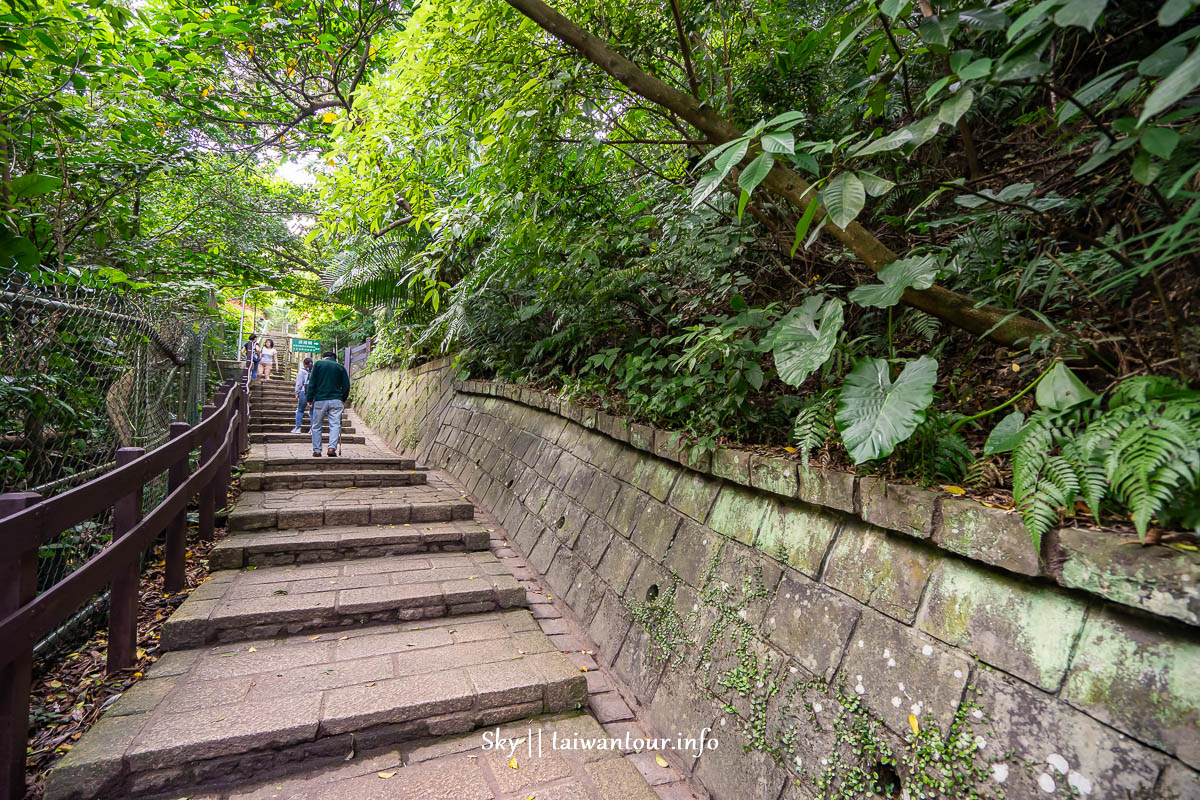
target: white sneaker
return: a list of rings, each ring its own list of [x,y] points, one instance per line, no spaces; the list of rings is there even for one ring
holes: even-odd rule
[[[301,429],[299,427],[295,427],[289,432],[292,434],[298,434],[302,433]]]

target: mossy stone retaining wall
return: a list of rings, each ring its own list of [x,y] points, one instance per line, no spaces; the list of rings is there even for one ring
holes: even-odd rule
[[[1041,553],[1033,548],[1016,515],[962,498],[732,450],[700,453],[678,434],[635,424],[528,389],[477,381],[455,384],[446,362],[415,373],[381,370],[356,379],[355,407],[376,430],[462,480],[476,499],[495,514],[531,565],[588,629],[601,659],[622,679],[659,736],[694,735],[709,726],[721,745],[700,755],[683,747],[672,756],[718,799],[852,797],[874,783],[901,796],[1023,798],[1200,799],[1200,560],[1184,552],[1126,544],[1110,534],[1065,529],[1047,537]]]

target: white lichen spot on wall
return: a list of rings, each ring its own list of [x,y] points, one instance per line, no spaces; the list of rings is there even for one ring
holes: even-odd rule
[[[1093,782],[1085,776],[1077,772],[1072,771],[1068,777],[1068,784],[1082,795],[1090,795],[1094,788]]]
[[[1056,788],[1056,784],[1053,778],[1048,773],[1040,773],[1037,780],[1039,786],[1045,793],[1053,793]]]

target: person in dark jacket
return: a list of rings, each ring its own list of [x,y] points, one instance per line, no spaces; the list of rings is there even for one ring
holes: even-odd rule
[[[314,457],[321,457],[323,423],[325,416],[329,417],[330,435],[327,453],[329,457],[336,457],[341,433],[341,419],[350,388],[349,376],[344,367],[336,361],[336,353],[330,351],[323,353],[323,358],[313,365],[306,387],[305,395],[311,407],[310,420],[313,453]]]
[[[251,379],[257,378],[259,360],[258,353],[257,335],[251,333],[243,346],[244,358],[247,370],[249,370]]]

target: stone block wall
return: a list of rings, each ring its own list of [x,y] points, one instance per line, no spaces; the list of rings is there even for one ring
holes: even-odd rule
[[[390,414],[383,386],[406,386],[404,397],[424,397],[421,451],[431,466],[450,470],[501,521],[522,553],[578,618],[659,737],[696,736],[709,727],[717,749],[679,746],[673,756],[715,799],[849,797],[873,785],[893,788],[893,796],[1024,798],[1200,799],[1200,559],[1184,552],[1125,544],[1116,536],[1066,529],[1046,538],[1042,552],[1034,550],[1016,515],[962,498],[732,450],[698,453],[680,435],[638,425],[531,390],[480,382],[455,385],[434,370],[419,376],[371,375],[356,388],[372,407],[366,418],[415,424]]]
[[[439,421],[453,394],[453,380],[452,357],[432,361],[410,370],[383,369],[355,374],[352,380],[352,407],[376,433],[384,437],[388,444],[410,457],[425,461],[438,431]]]

